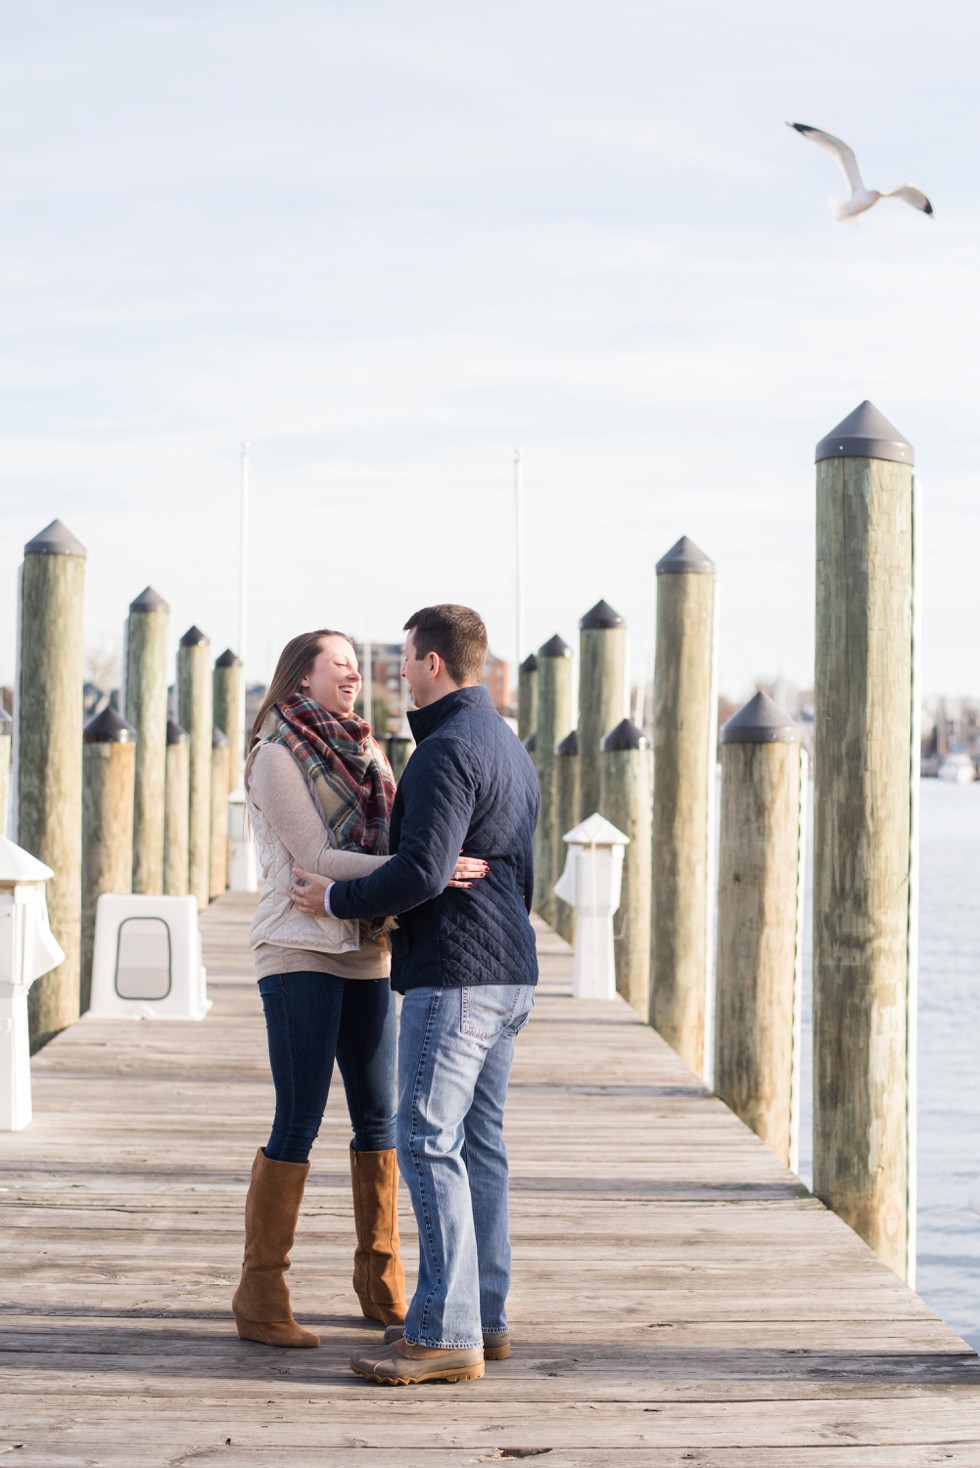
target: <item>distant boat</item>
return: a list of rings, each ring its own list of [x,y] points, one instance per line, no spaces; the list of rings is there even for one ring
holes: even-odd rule
[[[939,779],[954,783],[968,783],[976,780],[976,772],[972,758],[964,752],[950,753],[943,758],[939,765],[937,773]]]

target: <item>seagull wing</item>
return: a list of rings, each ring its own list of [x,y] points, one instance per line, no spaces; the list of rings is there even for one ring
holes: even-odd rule
[[[800,123],[786,122],[789,126],[805,137],[834,154],[846,178],[853,193],[864,191],[864,186],[853,150],[840,139],[822,130]]]
[[[891,190],[882,192],[882,197],[897,197],[903,199],[914,207],[931,216],[934,212],[931,202],[921,190],[913,185],[904,185]]]

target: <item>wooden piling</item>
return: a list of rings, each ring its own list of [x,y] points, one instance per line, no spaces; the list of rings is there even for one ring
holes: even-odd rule
[[[227,778],[229,794],[242,787],[244,764],[244,744],[242,682],[243,672],[240,658],[230,649],[226,649],[215,661],[212,679],[214,725],[226,734],[229,749]]]
[[[560,842],[555,880],[561,876],[567,856],[567,848],[562,838],[579,824],[580,785],[579,778],[580,765],[577,732],[573,730],[557,744],[555,751],[555,766],[557,813],[557,828]],[[573,946],[575,941],[575,909],[561,898],[555,898],[556,912],[555,927],[560,936]]]
[[[135,729],[109,706],[86,725],[83,735],[83,806],[81,966],[80,1009],[84,1014],[90,1004],[97,899],[104,893],[126,895],[132,891],[135,780],[137,748]]]
[[[160,894],[163,890],[164,820],[165,795],[169,606],[149,585],[129,606],[126,643],[125,717],[135,731],[135,774],[132,890],[137,893]]]
[[[653,756],[648,739],[637,726],[625,718],[602,739],[600,770],[600,806],[602,814],[630,840],[625,849],[620,906],[613,919],[617,990],[645,1020],[648,1016],[650,1003],[650,947],[652,887],[651,870]]]
[[[387,735],[386,741],[388,758],[396,783],[400,780],[411,753],[414,748],[414,742],[411,736],[396,732],[392,732]]]
[[[708,972],[709,876],[712,858],[711,833],[715,772],[716,714],[713,680],[715,579],[714,564],[685,536],[657,563],[657,611],[654,704],[650,1022],[698,1075],[704,1072],[704,1023]]]
[[[79,1017],[80,994],[83,621],[85,549],[57,519],[25,546],[20,588],[18,680],[15,702],[16,800],[16,842],[54,871],[46,890],[50,925],[66,957],[60,966],[31,985],[28,1001],[32,1048],[37,1048]]]
[[[190,736],[189,797],[188,891],[197,898],[201,910],[208,905],[210,888],[211,762],[213,720],[208,638],[195,625],[181,637],[178,654],[178,715],[180,723]]]
[[[229,863],[228,816],[228,774],[231,752],[229,739],[220,727],[214,726],[212,733],[211,770],[210,861],[209,894],[212,901],[227,890],[227,884]]]
[[[601,754],[603,737],[627,714],[626,649],[627,632],[624,620],[606,601],[601,600],[580,619],[580,651],[578,705],[579,782],[580,786],[579,822],[597,811],[606,816],[601,808]]]
[[[165,806],[164,894],[186,896],[189,890],[189,792],[190,736],[179,724],[172,720],[167,723]]]
[[[232,840],[227,834],[228,828],[227,799],[234,792],[242,789],[244,780],[243,673],[241,661],[231,649],[226,649],[215,661],[212,677],[212,697],[214,726],[222,731],[228,739],[227,786],[221,829],[226,833],[225,884],[220,890],[225,891],[232,858]],[[212,825],[216,806],[215,796],[212,789]]]
[[[13,726],[13,721],[4,709],[0,708],[0,835],[6,835],[8,830],[9,780]]]
[[[555,747],[571,729],[571,648],[556,634],[538,649],[538,722],[535,757],[541,794],[541,809],[535,836],[535,870],[534,899],[535,909],[547,923],[553,926],[556,918],[556,900],[553,893],[553,885],[563,869],[563,845],[558,828]]]
[[[802,963],[803,870],[806,757],[792,719],[760,691],[726,723],[721,732],[721,785],[714,1053],[714,1090],[786,1165],[796,1169],[799,1095],[799,1015]]]
[[[915,808],[918,768],[914,639],[915,495],[912,447],[867,401],[817,445],[817,586],[816,594],[813,1008],[814,1064],[814,1192],[848,1223],[900,1277],[910,1278],[914,1267],[914,1100]]]
[[[518,734],[522,741],[537,728],[537,659],[532,653],[520,665],[518,675]]]

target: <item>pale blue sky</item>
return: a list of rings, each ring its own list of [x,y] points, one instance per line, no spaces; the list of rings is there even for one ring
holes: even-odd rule
[[[24,542],[56,515],[89,547],[86,633],[93,645],[116,639],[129,601],[149,582],[172,603],[174,638],[196,621],[220,651],[236,641],[238,444],[250,438],[253,487],[249,675],[261,679],[289,635],[324,622],[379,640],[398,637],[403,617],[428,600],[466,600],[485,612],[495,650],[513,656],[512,453],[524,450],[527,511],[527,652],[557,631],[574,641],[579,614],[604,596],[629,620],[636,670],[650,659],[656,559],[684,532],[717,561],[721,593],[720,689],[747,697],[757,676],[809,682],[813,639],[813,444],[866,396],[916,445],[924,531],[924,692],[980,693],[976,654],[978,257],[978,11],[943,0],[905,16],[892,5],[556,3],[282,0],[275,4],[0,1],[0,485],[0,679],[13,674],[16,569]],[[918,182],[936,205],[932,221],[899,203],[882,203],[856,227],[836,224],[824,201],[843,187],[832,159],[784,127],[787,117],[838,132],[854,146],[872,187]]]

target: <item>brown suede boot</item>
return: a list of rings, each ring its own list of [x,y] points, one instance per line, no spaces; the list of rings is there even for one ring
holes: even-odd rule
[[[353,1287],[364,1315],[385,1325],[403,1324],[406,1312],[404,1274],[399,1254],[399,1238],[397,1214],[398,1173],[395,1149],[356,1152],[351,1144],[350,1159],[355,1226],[357,1242],[354,1261]]]
[[[260,1148],[255,1157],[245,1208],[245,1247],[242,1278],[231,1302],[240,1338],[283,1347],[316,1347],[320,1337],[300,1327],[293,1318],[285,1275],[290,1263],[288,1255],[294,1241],[297,1220],[310,1164],[287,1163],[268,1158]]]

